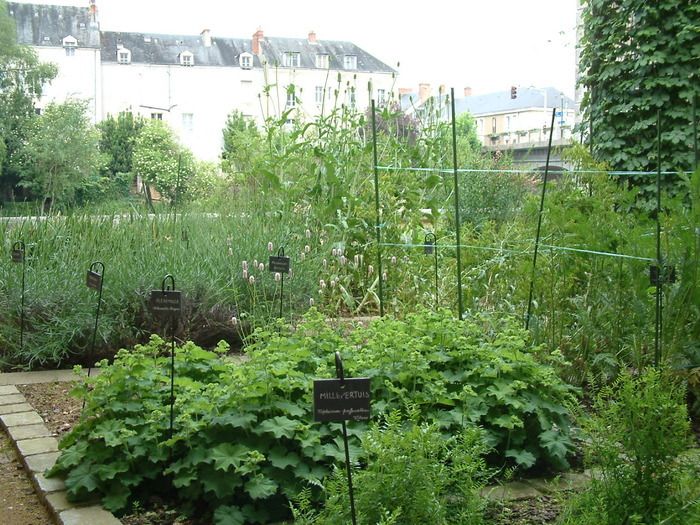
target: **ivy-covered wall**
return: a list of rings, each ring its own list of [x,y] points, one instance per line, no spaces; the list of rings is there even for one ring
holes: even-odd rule
[[[650,2],[635,0],[587,0],[582,14],[583,34],[581,42],[581,81],[586,90],[582,103],[584,125],[592,124],[593,153],[616,169],[635,170],[655,170],[657,166],[657,111],[661,109],[661,162],[663,170],[691,170],[694,162],[693,144],[692,97],[700,97],[700,3],[696,0],[657,0]]]

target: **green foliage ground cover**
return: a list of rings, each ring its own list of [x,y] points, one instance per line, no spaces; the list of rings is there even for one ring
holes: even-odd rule
[[[572,445],[567,405],[575,400],[573,390],[558,379],[543,349],[533,345],[513,320],[482,317],[459,322],[448,314],[419,313],[402,320],[380,319],[365,329],[332,329],[322,315],[313,312],[295,329],[282,325],[268,332],[259,331],[247,353],[249,360],[241,363],[215,353],[188,343],[178,349],[176,361],[176,394],[174,434],[169,439],[169,346],[155,335],[148,345],[120,351],[114,363],[80,389],[88,403],[79,423],[61,443],[61,455],[52,474],[66,476],[69,497],[80,499],[99,494],[108,508],[120,511],[142,493],[172,493],[191,511],[207,508],[238,520],[221,523],[266,522],[288,515],[289,501],[307,488],[318,498],[318,485],[344,457],[339,424],[312,422],[312,378],[334,377],[333,352],[342,352],[349,377],[371,376],[374,417],[410,406],[415,424],[428,425],[443,436],[460,435],[468,428],[483,428],[482,447],[497,465],[565,467]],[[356,461],[364,457],[359,442],[367,424],[350,423],[351,454]]]

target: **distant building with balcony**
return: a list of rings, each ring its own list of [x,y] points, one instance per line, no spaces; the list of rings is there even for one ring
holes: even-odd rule
[[[478,138],[487,151],[511,151],[515,162],[529,162],[535,164],[545,161],[553,110],[555,114],[552,146],[558,148],[570,144],[576,117],[576,107],[574,101],[555,88],[515,87],[515,99],[510,90],[479,95],[472,95],[472,89],[467,87],[460,93],[455,92],[455,112],[457,116],[467,112],[474,118]],[[425,119],[432,115],[445,119],[450,119],[451,107],[448,97],[449,93],[444,87],[440,87],[437,94],[433,95],[429,84],[420,84],[418,92],[402,89],[398,90],[403,110],[408,114],[412,114],[421,119]]]

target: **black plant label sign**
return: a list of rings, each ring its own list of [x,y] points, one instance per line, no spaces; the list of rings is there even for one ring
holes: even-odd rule
[[[290,270],[290,258],[286,256],[269,256],[269,262],[268,267],[270,272],[277,273],[283,273],[288,274]]]
[[[102,275],[94,271],[88,270],[86,278],[86,283],[87,287],[93,289],[98,290],[101,288],[102,280]]]
[[[314,380],[314,421],[370,420],[370,405],[371,401],[370,378],[345,378],[344,380],[336,379],[328,379]]]
[[[13,249],[12,252],[11,256],[12,258],[12,262],[17,263],[22,263],[24,259],[24,250],[18,249]]]
[[[180,315],[182,307],[182,297],[180,291],[168,290],[152,290],[149,297],[148,308],[153,315],[163,318],[176,318]]]
[[[676,283],[676,271],[675,266],[664,266],[660,268],[656,265],[651,265],[649,268],[650,281],[651,285],[656,285],[666,283]]]

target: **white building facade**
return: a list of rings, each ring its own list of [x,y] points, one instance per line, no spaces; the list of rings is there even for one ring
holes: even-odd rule
[[[56,63],[59,75],[46,89],[39,106],[69,98],[87,99],[94,122],[124,111],[166,121],[199,159],[214,161],[220,157],[222,142],[222,130],[229,114],[236,109],[262,124],[267,117],[286,115],[290,119],[309,120],[339,104],[365,112],[373,97],[379,104],[395,98],[396,71],[350,42],[319,40],[313,32],[302,39],[266,37],[260,28],[248,39],[214,37],[207,29],[196,35],[177,35],[99,31],[95,1],[84,8],[66,6],[8,3],[8,9],[16,22],[19,42],[33,47],[42,61]]]

